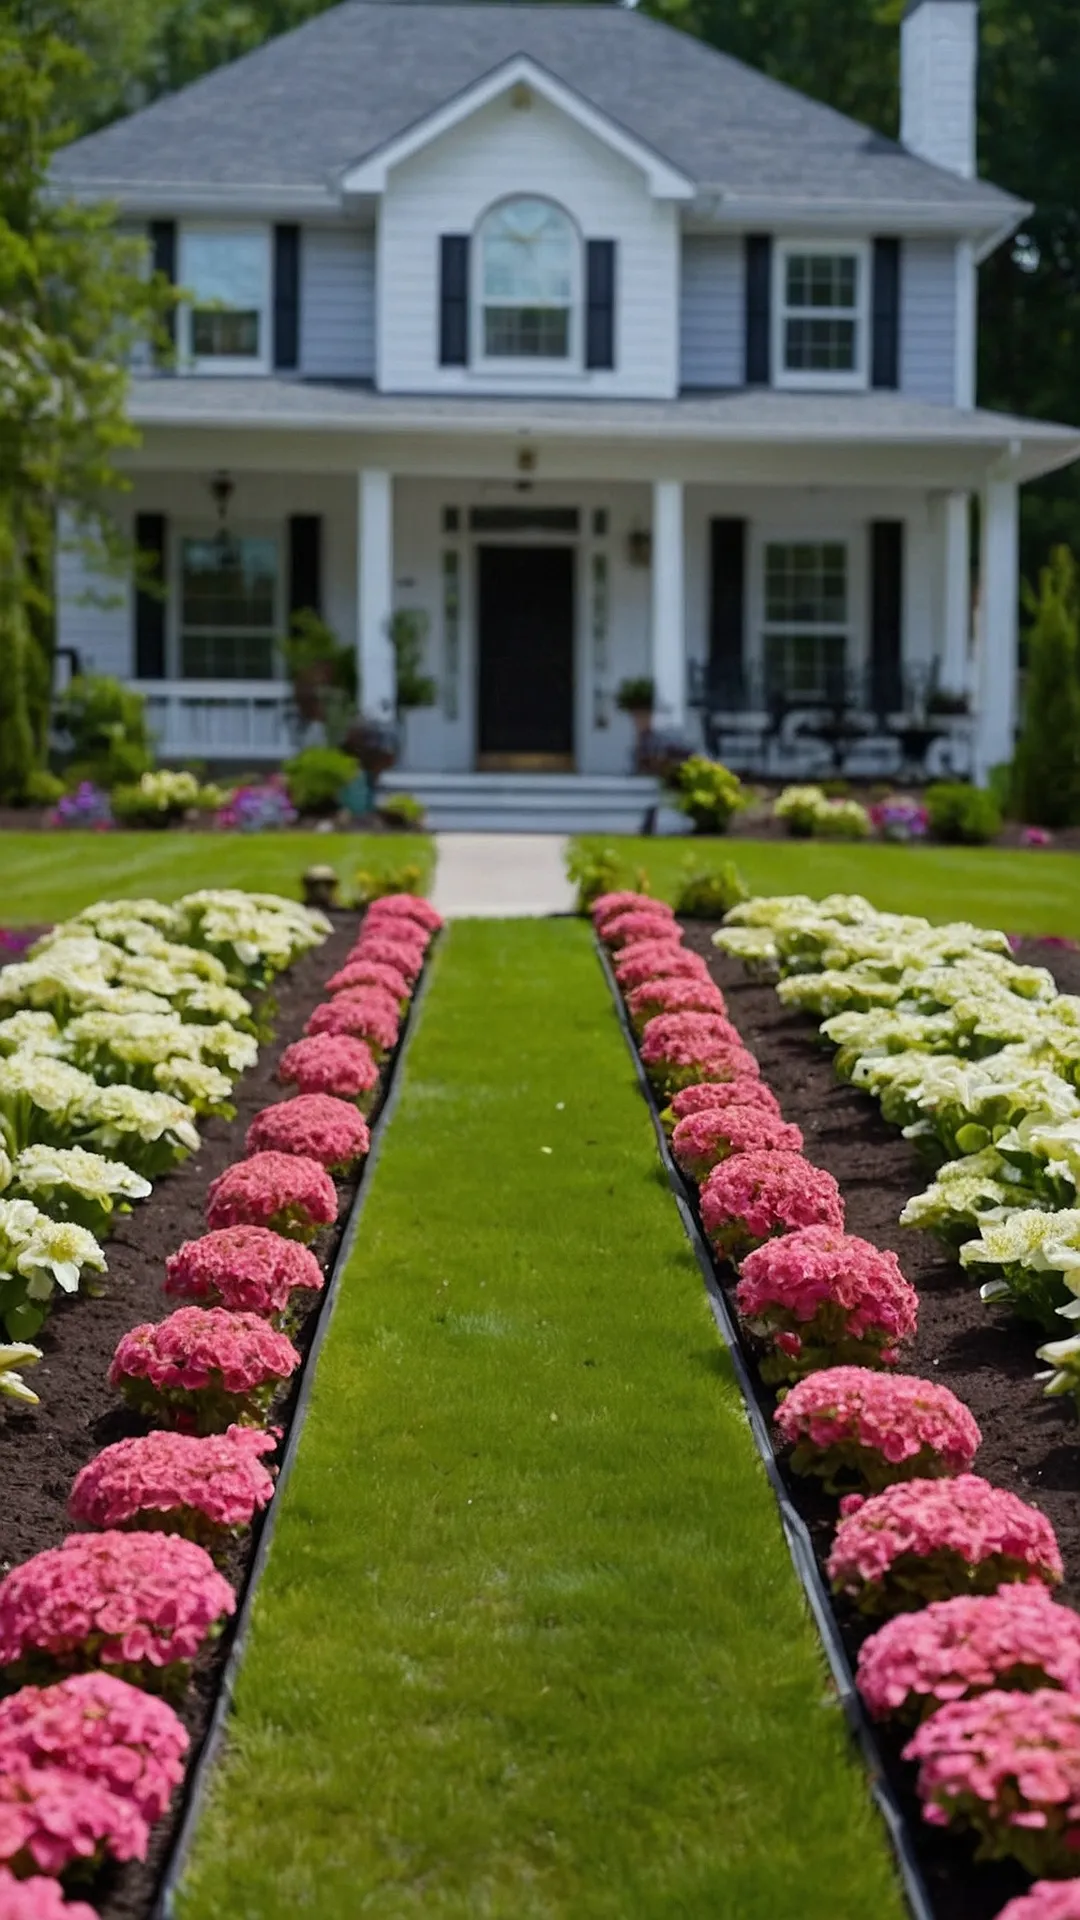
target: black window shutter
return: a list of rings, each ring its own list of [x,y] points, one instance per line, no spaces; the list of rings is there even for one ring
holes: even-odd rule
[[[899,385],[901,251],[899,238],[877,237],[873,245],[871,383],[874,388],[896,390]]]
[[[771,382],[772,277],[772,240],[770,235],[748,234],[745,239],[745,384],[749,386],[768,386]]]
[[[903,703],[902,672],[904,527],[900,521],[873,521],[870,527],[870,692],[872,709],[879,717],[900,709]]]
[[[612,240],[588,240],[586,247],[586,297],[585,364],[588,369],[613,369],[615,365],[615,319],[616,243]]]
[[[299,366],[300,276],[300,227],[294,224],[276,225],[274,232],[274,301],[273,324],[273,364],[276,369],[293,370]]]
[[[173,285],[176,281],[177,232],[175,221],[159,220],[150,223],[149,234],[152,268]],[[175,345],[176,314],[173,306],[165,317],[163,324]]]
[[[167,577],[166,564],[167,530],[166,516],[158,513],[138,513],[135,517],[135,544],[139,562],[139,580],[148,584],[136,584],[134,649],[135,661],[135,677],[141,680],[158,680],[166,678],[166,602],[163,591]],[[157,583],[158,591],[149,591],[150,583]]]
[[[322,518],[317,515],[304,514],[291,516],[289,522],[289,569],[288,602],[290,618],[302,610],[322,614]]]
[[[469,239],[467,235],[443,235],[440,239],[440,296],[439,359],[442,366],[463,366],[468,364],[469,307]]]
[[[743,692],[747,523],[741,518],[713,518],[710,523],[710,594],[708,691],[711,700],[725,707],[737,705]]]

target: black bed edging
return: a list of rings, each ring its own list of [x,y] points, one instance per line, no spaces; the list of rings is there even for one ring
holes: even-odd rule
[[[675,1161],[606,950],[597,941],[596,950],[649,1112],[660,1154],[685,1232],[698,1262],[717,1329],[725,1345],[743,1398],[750,1429],[779,1509],[781,1522],[791,1558],[822,1642],[837,1695],[866,1771],[870,1792],[887,1830],[906,1899],[914,1920],[935,1920],[935,1914],[903,1812],[888,1778],[875,1735],[861,1702],[807,1527],[794,1506],[779,1467],[768,1426],[761,1409],[738,1330],[718,1280],[714,1256],[701,1231],[684,1178]]]
[[[205,1803],[211,1774],[222,1747],[234,1699],[236,1682],[249,1638],[255,1599],[273,1540],[280,1502],[294,1465],[314,1385],[318,1362],[335,1310],[341,1285],[355,1246],[374,1167],[380,1155],[384,1133],[398,1102],[403,1064],[429,985],[435,939],[429,948],[417,990],[410,1001],[405,1028],[390,1062],[370,1145],[322,1299],[281,1461],[274,1492],[238,1597],[239,1604],[229,1650],[204,1738],[184,1782],[181,1818],[176,1837],[165,1864],[149,1920],[175,1920],[177,1892],[185,1870]]]

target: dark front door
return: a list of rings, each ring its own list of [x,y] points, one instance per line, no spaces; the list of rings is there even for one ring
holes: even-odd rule
[[[479,718],[479,764],[572,766],[573,747],[574,548],[482,546],[478,548]]]

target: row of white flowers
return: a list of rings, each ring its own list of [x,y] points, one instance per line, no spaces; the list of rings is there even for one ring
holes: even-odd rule
[[[879,912],[861,896],[831,895],[817,902],[803,895],[756,899],[733,909],[715,942],[722,950],[778,978],[777,992],[786,1005],[817,1017],[840,1075],[880,1100],[883,1115],[923,1149],[937,1170],[935,1181],[904,1208],[902,1224],[932,1230],[958,1250],[962,1265],[981,1281],[984,1300],[1002,1301],[1049,1332],[1080,1315],[1080,996],[1059,993],[1050,970],[1016,963],[1006,934],[961,923],[937,927],[920,917]],[[1041,1346],[1047,1393],[1080,1392],[1080,1335]]]
[[[198,1119],[210,1113],[230,1117],[233,1081],[258,1057],[257,1025],[250,996],[330,932],[327,918],[275,895],[204,889],[170,905],[151,899],[100,901],[44,935],[23,960],[0,971],[0,1321],[10,1343],[0,1346],[0,1392],[32,1403],[36,1398],[18,1370],[41,1355],[31,1343],[57,1293],[76,1292],[84,1276],[107,1271],[101,1243],[118,1214],[151,1194],[151,1183],[199,1146]]]

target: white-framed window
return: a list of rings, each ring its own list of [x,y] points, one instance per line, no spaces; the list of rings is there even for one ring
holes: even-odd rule
[[[187,226],[181,229],[177,279],[188,295],[180,314],[180,361],[196,372],[268,372],[271,346],[271,249],[269,228]]]
[[[581,242],[573,221],[559,206],[543,197],[520,195],[497,204],[482,220],[477,237],[477,333],[473,356],[482,363],[573,366],[580,357],[580,322]]]
[[[269,680],[277,677],[277,638],[280,631],[280,542],[271,534],[229,534],[226,540],[217,534],[185,534],[178,541],[178,630],[179,674],[182,679]]]
[[[786,387],[859,389],[868,385],[870,252],[864,243],[790,241],[779,242],[775,250],[774,343],[775,384]]]
[[[841,540],[769,540],[762,547],[763,664],[766,695],[811,703],[839,696],[851,660],[851,586],[848,542]]]

